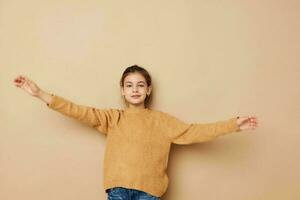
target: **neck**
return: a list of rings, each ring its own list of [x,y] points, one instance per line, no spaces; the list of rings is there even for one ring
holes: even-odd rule
[[[127,107],[134,109],[145,109],[145,108],[144,104],[135,105],[129,104],[129,106]]]

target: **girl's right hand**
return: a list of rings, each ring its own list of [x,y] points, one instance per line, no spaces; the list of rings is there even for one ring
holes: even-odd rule
[[[31,95],[37,97],[39,94],[41,90],[40,89],[35,83],[25,76],[22,76],[20,75],[14,79],[15,86],[21,88]]]

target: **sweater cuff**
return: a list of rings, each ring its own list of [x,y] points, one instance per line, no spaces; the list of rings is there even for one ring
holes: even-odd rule
[[[242,131],[241,130],[238,124],[237,125],[237,121],[239,117],[233,117],[235,118],[231,118],[230,120],[231,124],[230,122],[230,127],[232,130],[233,131],[238,132]]]
[[[52,107],[52,105],[53,105],[55,101],[55,97],[56,97],[52,92],[51,95],[53,97],[51,102],[50,103],[46,103],[46,104],[48,107]]]

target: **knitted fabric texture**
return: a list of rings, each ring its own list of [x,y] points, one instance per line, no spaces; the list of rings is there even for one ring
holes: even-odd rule
[[[47,106],[52,109],[82,122],[94,128],[106,136],[106,146],[104,158],[103,180],[104,190],[114,187],[123,187],[133,189],[141,190],[155,196],[160,197],[164,194],[168,186],[168,177],[166,173],[170,148],[172,143],[181,145],[205,142],[212,140],[220,136],[233,132],[237,132],[241,131],[238,126],[235,117],[226,120],[209,123],[187,123],[173,116],[164,112],[147,108],[133,108],[117,109],[113,108],[101,109],[77,104],[60,96],[52,94],[52,101]]]

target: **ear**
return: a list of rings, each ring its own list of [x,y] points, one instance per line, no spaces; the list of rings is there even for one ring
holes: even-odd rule
[[[152,91],[152,86],[149,86],[148,88],[147,95],[150,95]]]

